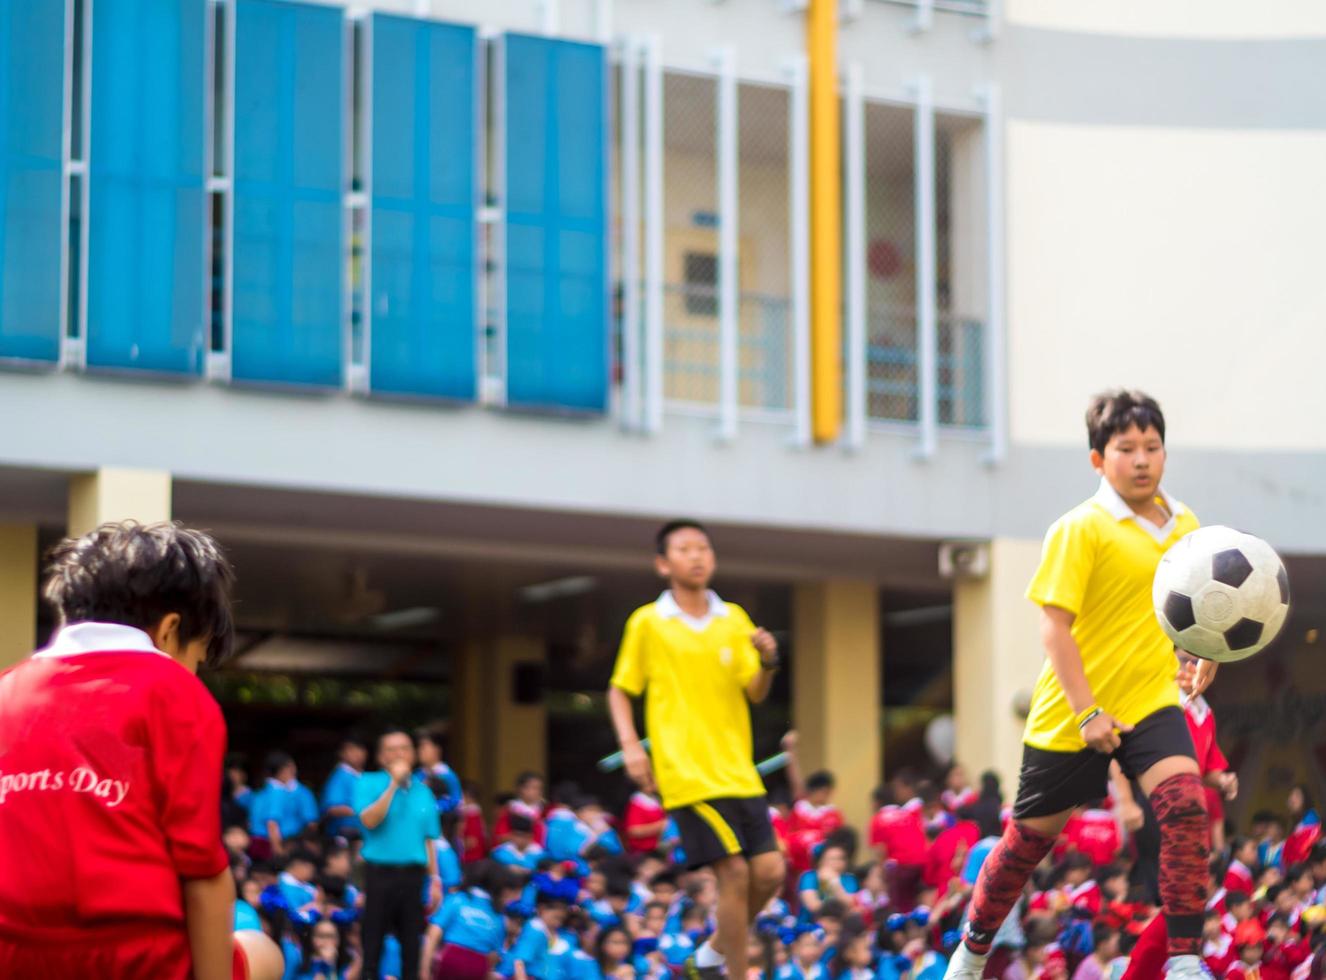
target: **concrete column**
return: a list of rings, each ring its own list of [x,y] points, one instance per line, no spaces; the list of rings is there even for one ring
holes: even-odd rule
[[[38,555],[37,528],[33,525],[0,525],[0,669],[13,665],[32,653],[36,643],[36,623],[38,604]]]
[[[106,522],[133,519],[143,523],[154,523],[171,519],[171,475],[164,471],[103,467],[92,473],[77,475],[71,478],[69,495],[68,532],[71,536],[80,536]]]
[[[800,762],[807,773],[824,767],[835,774],[840,789],[836,800],[850,825],[866,828],[871,814],[870,793],[882,780],[882,749],[881,702],[882,650],[878,590],[874,583],[842,580],[799,584],[794,588],[792,680],[793,716],[800,742]]]
[[[1021,539],[996,539],[990,543],[990,572],[981,579],[956,581],[954,588],[953,645],[954,657],[954,712],[956,731],[956,756],[973,776],[989,768],[1000,774],[1006,799],[1011,801],[1016,791],[1024,719],[1018,714],[1017,703],[1026,704],[1045,658],[1039,639],[1038,609],[1023,594],[1040,560],[1041,541]]]
[[[483,801],[486,805],[497,792],[513,789],[516,776],[527,769],[547,773],[547,740],[546,699],[541,689],[524,692],[537,697],[533,703],[517,703],[517,679],[526,668],[536,674],[547,666],[544,642],[539,638],[509,635],[484,642],[473,642],[460,651],[453,675],[453,701],[455,708],[453,763],[463,778],[477,780],[483,787]]]

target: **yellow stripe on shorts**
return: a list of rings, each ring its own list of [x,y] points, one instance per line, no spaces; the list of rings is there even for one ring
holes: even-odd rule
[[[729,855],[739,855],[742,850],[736,834],[712,805],[702,802],[691,805],[693,810],[714,832]]]

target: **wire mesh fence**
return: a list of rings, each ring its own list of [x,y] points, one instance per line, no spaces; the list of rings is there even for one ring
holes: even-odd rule
[[[866,376],[867,418],[882,420],[916,421],[918,414],[916,266],[914,112],[911,108],[867,101],[864,111],[866,228],[866,297],[867,325]]]

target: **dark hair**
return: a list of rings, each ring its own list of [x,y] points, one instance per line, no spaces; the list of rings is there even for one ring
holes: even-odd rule
[[[578,784],[572,781],[561,781],[553,786],[549,792],[549,801],[554,804],[560,804],[575,810],[580,805],[581,793]]]
[[[264,767],[268,776],[273,777],[285,767],[294,763],[293,758],[287,753],[281,750],[274,750],[265,757]]]
[[[886,785],[878,785],[872,792],[872,801],[876,807],[882,807],[894,802],[893,794],[890,788]]]
[[[1118,863],[1110,863],[1100,867],[1095,873],[1094,878],[1098,883],[1103,883],[1111,878],[1126,874],[1125,868]]]
[[[1118,935],[1118,930],[1108,922],[1101,920],[1097,920],[1092,927],[1093,950],[1098,950],[1112,938]]]
[[[1284,880],[1290,884],[1306,875],[1311,875],[1311,868],[1308,862],[1304,861],[1291,865],[1285,873]]]
[[[1142,432],[1154,427],[1163,442],[1165,437],[1165,420],[1159,405],[1154,399],[1139,390],[1118,388],[1098,394],[1092,398],[1086,413],[1086,422],[1090,448],[1103,454],[1110,438],[1135,426]]]
[[[840,920],[844,919],[848,911],[846,905],[837,899],[827,899],[821,905],[819,910],[815,916],[817,922],[826,918],[831,918]]]
[[[674,532],[686,529],[693,529],[703,533],[712,543],[712,538],[707,528],[698,521],[690,519],[678,519],[667,522],[655,534],[655,544],[658,555],[666,556],[669,539]]]
[[[520,773],[515,780],[515,785],[517,789],[523,786],[527,783],[533,780],[543,781],[543,776],[539,773],[529,770]]]
[[[415,747],[415,741],[412,733],[398,726],[388,726],[379,733],[377,740],[377,750],[381,751],[382,744],[385,739],[394,735],[404,735],[409,739],[412,747]]]
[[[1274,912],[1269,918],[1266,923],[1268,930],[1269,927],[1277,924],[1282,925],[1288,928],[1290,924],[1288,916],[1282,912]]]
[[[632,882],[627,876],[614,874],[607,876],[605,893],[608,898],[630,898],[633,894]]]
[[[807,792],[812,792],[824,789],[833,789],[835,786],[835,778],[831,772],[827,770],[819,770],[810,774],[806,779],[805,784],[805,788]]]
[[[181,645],[207,639],[206,666],[217,666],[231,655],[234,638],[231,593],[234,579],[233,570],[216,542],[208,534],[168,522],[149,524],[127,521],[104,524],[79,538],[66,538],[49,553],[42,595],[55,609],[58,627],[84,622],[110,622],[149,631],[171,612],[181,616],[178,631]]]
[[[828,976],[837,978],[848,975],[851,968],[847,961],[847,954],[853,943],[870,933],[858,917],[844,923],[835,954],[829,965],[827,972]]]
[[[916,787],[916,796],[926,805],[933,805],[940,802],[942,794],[938,786],[933,782],[929,780],[922,780]]]
[[[441,731],[437,728],[433,726],[422,726],[415,729],[413,733],[413,739],[416,745],[424,741],[430,741],[439,748],[439,750],[443,749],[443,736]]]
[[[631,939],[630,933],[621,925],[612,925],[603,929],[599,934],[595,943],[595,960],[601,972],[610,969],[605,950],[607,940],[615,933],[620,933],[626,936],[629,946]],[[629,948],[623,962],[629,964],[631,957]]]
[[[679,887],[679,875],[676,869],[669,868],[661,871],[652,877],[648,884],[651,890],[655,889],[660,885],[665,885],[677,888]]]
[[[1055,941],[1058,933],[1058,925],[1054,920],[1042,917],[1034,917],[1029,920],[1025,929],[1026,947],[1044,947]]]
[[[533,833],[533,822],[528,816],[518,813],[512,813],[508,819],[508,828],[511,833]]]
[[[285,864],[286,868],[296,862],[304,862],[312,865],[316,868],[318,861],[314,854],[306,848],[297,848],[290,853],[286,860]]]
[[[344,737],[340,740],[338,749],[343,749],[348,746],[355,746],[367,750],[369,747],[367,740],[363,737],[357,734],[352,734]]]
[[[1303,802],[1303,811],[1299,814],[1291,814],[1291,816],[1302,816],[1314,809],[1314,802],[1310,791],[1306,784],[1300,783],[1296,783],[1291,788],[1291,794],[1295,789],[1301,794]]]
[[[1237,905],[1241,905],[1250,901],[1250,897],[1242,891],[1233,890],[1226,893],[1225,900],[1226,908]]]

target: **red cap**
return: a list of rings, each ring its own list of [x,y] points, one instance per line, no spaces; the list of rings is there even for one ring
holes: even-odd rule
[[[1234,933],[1234,942],[1236,946],[1258,945],[1264,943],[1266,936],[1265,928],[1255,919],[1250,919],[1239,924]]]

